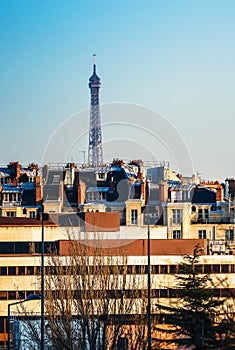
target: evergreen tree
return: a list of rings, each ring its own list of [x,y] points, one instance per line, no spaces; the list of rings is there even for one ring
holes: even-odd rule
[[[195,246],[193,255],[185,255],[182,262],[179,266],[179,274],[175,276],[176,278],[176,284],[177,304],[174,306],[164,306],[159,304],[158,306],[161,311],[168,314],[167,321],[173,328],[171,326],[171,333],[173,333],[177,343],[183,345],[191,346],[190,349],[204,349],[208,348],[213,349],[217,349],[219,348],[215,345],[217,337],[216,335],[219,331],[219,327],[214,326],[213,321],[216,311],[220,305],[224,303],[224,300],[219,300],[214,297],[214,288],[211,279],[208,275],[202,274],[200,263],[199,246]]]

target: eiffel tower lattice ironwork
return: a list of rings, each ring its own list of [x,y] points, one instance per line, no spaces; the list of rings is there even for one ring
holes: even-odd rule
[[[89,80],[89,86],[91,95],[90,116],[89,139],[88,160],[88,164],[95,167],[103,165],[103,156],[102,141],[101,124],[100,111],[99,94],[99,90],[101,86],[100,79],[96,73],[96,55],[93,55],[93,73]]]

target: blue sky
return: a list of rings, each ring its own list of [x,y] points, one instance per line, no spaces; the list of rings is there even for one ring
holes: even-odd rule
[[[89,107],[88,79],[92,71],[92,54],[97,53],[97,70],[102,80],[101,103],[122,102],[144,106],[157,111],[168,119],[177,129],[187,147],[192,158],[193,170],[200,172],[205,179],[222,179],[235,176],[235,164],[233,157],[235,146],[234,130],[235,126],[235,104],[234,93],[235,71],[235,2],[227,0],[222,1],[212,0],[163,0],[132,1],[128,0],[111,1],[105,0],[96,1],[60,0],[0,0],[0,95],[1,145],[0,164],[18,160],[23,164],[34,161],[40,163],[48,141],[57,128],[71,116]],[[72,155],[75,161],[81,161],[83,156],[80,151]],[[146,141],[142,138],[133,140],[144,146]],[[113,156],[120,156],[114,147]],[[130,138],[136,138],[130,131]],[[138,124],[138,120],[133,120],[133,124]],[[159,128],[156,124],[149,128]],[[108,153],[104,146],[104,155]]]

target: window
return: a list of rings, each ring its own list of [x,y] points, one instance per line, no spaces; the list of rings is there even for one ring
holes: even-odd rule
[[[96,192],[89,192],[87,195],[88,201],[96,201],[98,196],[98,193]]]
[[[36,268],[36,275],[41,275],[41,268],[42,267],[38,266]]]
[[[4,333],[4,317],[0,317],[0,333]],[[4,345],[3,343],[2,346]]]
[[[11,202],[15,202],[19,200],[19,194],[17,193],[11,193],[7,194],[7,192],[4,197],[4,200],[7,201]]]
[[[135,210],[131,210],[131,224],[133,225],[137,225],[137,218],[138,214],[137,209],[133,209]]]
[[[216,264],[212,265],[212,273],[220,273],[220,265],[219,264]]]
[[[199,230],[198,233],[198,238],[201,239],[206,239],[206,230]]]
[[[204,273],[209,274],[211,273],[212,269],[211,265],[207,264],[205,264],[204,267]]]
[[[202,209],[198,209],[198,220],[201,221],[202,221],[203,217],[203,213]]]
[[[106,199],[106,195],[105,192],[99,192],[99,196],[98,194],[99,200],[105,200]]]
[[[27,266],[26,271],[27,275],[34,275],[34,267],[32,266]]]
[[[151,224],[149,225],[154,225],[158,222],[159,216],[158,210],[156,208],[156,211],[151,213],[144,213],[144,225],[146,225]]]
[[[25,291],[18,291],[18,299],[25,299]]]
[[[25,267],[24,266],[20,266],[19,268],[18,266],[18,275],[25,275]]]
[[[53,175],[53,183],[59,183],[60,179],[60,175]]]
[[[220,272],[224,273],[228,273],[229,271],[229,265],[227,264],[223,264],[222,266],[221,264],[221,269],[222,271]]]
[[[144,274],[148,274],[148,265],[143,265],[142,268],[142,273]],[[151,265],[150,267],[150,272],[151,270]]]
[[[151,297],[154,298],[159,298],[159,289],[151,289]]]
[[[169,289],[169,298],[177,298],[178,296],[178,290],[174,289]]]
[[[209,219],[209,211],[210,210],[206,209],[204,211],[204,219],[207,220]]]
[[[105,180],[107,175],[105,174],[107,173],[96,173],[96,179],[99,180]]]
[[[141,274],[141,265],[136,265],[134,267],[136,275],[137,274]]]
[[[12,211],[8,211],[7,213],[6,211],[7,217],[16,217],[16,212]]]
[[[213,296],[216,297],[220,297],[220,289],[218,289],[214,288],[213,291]]]
[[[182,210],[180,209],[173,209],[172,212],[172,220],[173,224],[181,224],[182,212]]]
[[[16,267],[11,266],[9,267],[8,268],[8,275],[16,275]]]
[[[160,274],[167,274],[168,272],[168,265],[160,265]]]
[[[159,265],[152,265],[152,274],[159,274]]]
[[[7,291],[0,291],[0,300],[7,300]]]
[[[118,340],[117,348],[120,349],[127,350],[128,348],[128,338],[126,337],[119,337]]]
[[[209,209],[204,209],[200,208],[199,210],[198,208],[198,221],[201,222],[205,221],[206,223],[209,219]]]
[[[168,290],[166,289],[160,289],[160,298],[167,298],[168,296]]]
[[[0,275],[7,275],[7,267],[0,267]]]
[[[203,265],[199,264],[197,264],[196,268],[199,273],[202,273],[203,271]]]
[[[16,291],[9,291],[8,294],[8,299],[13,300],[17,299],[16,298]]]
[[[176,274],[177,272],[177,266],[175,265],[170,265],[170,274]]]
[[[179,230],[174,230],[173,233],[173,239],[181,239],[181,231]]]
[[[221,290],[222,294],[221,292],[222,296],[221,294],[222,297],[227,297],[225,298],[231,297],[232,293],[230,289],[229,288],[225,288]]]
[[[127,274],[132,274],[132,265],[128,265],[127,268]]]
[[[15,242],[15,248],[14,246],[15,252],[15,253],[20,254],[28,254],[29,252],[29,243],[27,242]]]
[[[36,217],[35,212],[36,211],[30,211],[29,213],[29,217],[34,219]]]
[[[14,254],[15,252],[14,246],[14,242],[1,242],[0,247],[0,254]]]
[[[226,230],[225,235],[226,240],[231,241],[235,240],[234,239],[234,233],[233,229],[228,229],[230,230]]]

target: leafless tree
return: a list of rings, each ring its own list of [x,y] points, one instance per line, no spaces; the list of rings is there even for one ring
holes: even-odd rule
[[[72,239],[70,234],[65,255],[54,253],[47,259],[47,269],[45,279],[45,349],[59,350],[63,349],[76,350],[116,350],[121,338],[125,337],[129,344],[128,349],[139,350],[146,348],[147,329],[146,314],[147,301],[140,276],[130,269],[128,265],[128,258],[124,247],[102,247],[102,238],[92,241],[85,239]],[[33,322],[27,329],[29,338],[32,333],[35,342],[39,342],[40,336],[36,339],[40,328]]]

